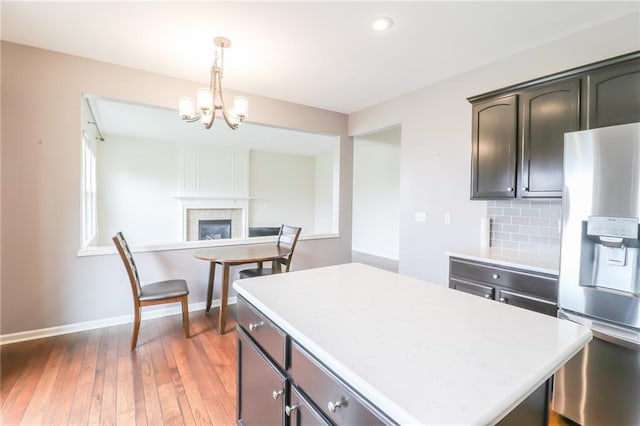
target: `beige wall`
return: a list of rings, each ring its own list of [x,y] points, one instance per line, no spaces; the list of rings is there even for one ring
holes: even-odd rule
[[[486,201],[470,201],[471,105],[466,101],[467,97],[582,65],[640,49],[640,16],[634,14],[492,63],[349,116],[349,134],[357,136],[401,124],[400,232],[399,269],[401,273],[447,286],[448,260],[445,252],[457,248],[480,247],[480,219],[486,215]],[[429,221],[425,223],[414,221],[417,211],[428,211]],[[451,213],[451,224],[446,226],[443,222],[444,213]]]
[[[2,41],[1,59],[2,109],[1,169],[2,237],[1,305],[0,334],[4,334],[108,318],[132,313],[130,292],[123,267],[117,255],[76,257],[80,247],[81,95],[85,93],[174,108],[179,97],[196,91],[200,84]],[[251,106],[251,121],[268,125],[341,136],[341,153],[340,238],[301,241],[297,249],[295,267],[301,269],[350,261],[352,141],[347,136],[347,119],[345,115],[260,97],[248,95]],[[143,282],[183,276],[190,283],[190,303],[204,301],[208,265],[193,258],[193,249],[140,253],[136,257]]]

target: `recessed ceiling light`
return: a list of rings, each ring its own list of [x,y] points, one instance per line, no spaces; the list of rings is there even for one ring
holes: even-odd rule
[[[393,25],[393,21],[391,18],[387,17],[381,17],[373,20],[371,24],[371,28],[375,31],[385,31],[390,29]]]

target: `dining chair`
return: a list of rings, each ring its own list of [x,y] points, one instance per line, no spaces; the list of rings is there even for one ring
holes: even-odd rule
[[[257,268],[247,269],[240,271],[239,274],[240,278],[247,278],[275,274],[283,272],[282,267],[283,265],[285,267],[284,272],[290,272],[292,257],[302,228],[285,225],[283,224],[280,228],[277,239],[276,245],[280,247],[285,247],[291,249],[288,255],[279,259],[272,261],[272,268],[267,268],[263,267],[263,262],[258,262]]]
[[[133,332],[131,342],[131,350],[135,349],[137,342],[141,318],[141,308],[144,306],[177,302],[181,302],[182,308],[182,316],[185,336],[190,338],[190,333],[188,307],[188,295],[189,293],[186,281],[181,279],[169,280],[142,285],[140,281],[136,265],[131,252],[122,232],[118,232],[112,239],[119,253],[129,277],[134,303],[134,317]]]

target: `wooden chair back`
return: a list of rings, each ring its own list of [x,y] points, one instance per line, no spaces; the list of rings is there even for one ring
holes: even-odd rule
[[[285,266],[285,271],[288,273],[291,267],[291,262],[292,258],[299,236],[301,232],[301,228],[299,227],[288,226],[283,224],[280,229],[277,240],[277,246],[289,248],[290,252],[288,256],[280,259],[278,261],[280,264]]]
[[[130,280],[132,292],[134,297],[134,301],[137,305],[141,291],[141,285],[136,265],[131,252],[122,232],[118,232],[112,239],[124,264]]]

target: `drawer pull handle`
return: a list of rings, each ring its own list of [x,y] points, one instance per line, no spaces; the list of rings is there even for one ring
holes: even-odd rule
[[[285,406],[285,412],[287,416],[291,416],[291,414],[299,408],[299,405],[287,406],[289,405]]]
[[[493,280],[494,279],[498,279],[500,278],[499,274],[495,273],[492,275]]]
[[[283,393],[283,391],[281,390],[275,390],[272,392],[272,396],[274,400],[277,400]]]
[[[506,299],[503,297],[502,296],[499,300],[499,302],[504,303],[506,303]]]
[[[490,294],[486,294],[485,293],[484,298],[489,299],[491,298],[491,295]]]
[[[259,323],[250,323],[249,326],[249,330],[252,331],[253,331],[259,328],[260,327],[264,326],[264,321],[260,321]]]
[[[514,188],[512,187],[507,187],[507,191],[509,192],[513,192]]]
[[[327,405],[328,409],[331,413],[335,413],[337,409],[341,407],[342,406],[344,402],[343,399],[338,400],[340,401],[333,402],[329,402]]]

